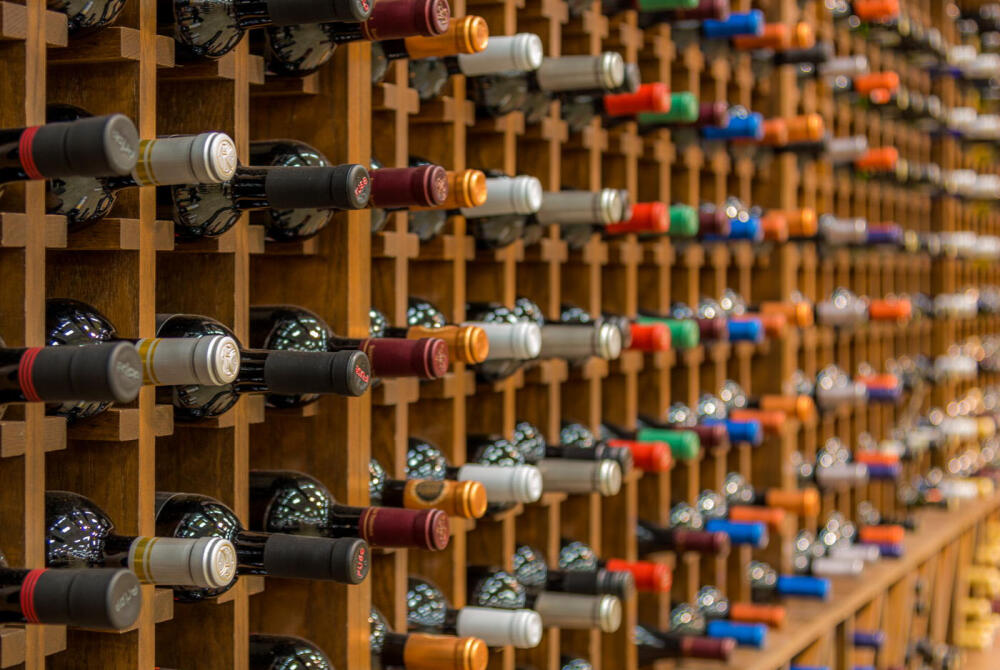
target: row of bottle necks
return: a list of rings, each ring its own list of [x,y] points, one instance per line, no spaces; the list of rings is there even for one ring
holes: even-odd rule
[[[633,233],[645,239],[664,236],[677,240],[773,242],[816,240],[825,247],[872,246],[987,261],[1000,257],[1000,237],[964,231],[937,234],[907,230],[896,223],[822,215],[810,208],[781,210],[749,206],[732,196],[720,204],[704,203],[699,207],[659,202],[631,202],[628,192],[618,189],[545,191],[537,177],[471,169],[454,172],[416,157],[409,168],[385,168],[373,160],[370,170],[359,164],[332,165],[317,149],[295,139],[251,142],[250,167],[238,164],[234,142],[224,133],[210,132],[140,141],[131,121],[122,115],[91,117],[84,110],[66,105],[50,105],[47,125],[0,132],[7,150],[0,172],[0,182],[34,179],[47,179],[47,211],[64,216],[73,232],[94,224],[111,212],[122,189],[158,184],[159,216],[173,221],[178,242],[220,236],[231,229],[247,211],[252,224],[263,225],[266,238],[277,243],[307,239],[324,230],[338,211],[370,209],[372,232],[383,231],[392,211],[408,211],[408,228],[424,243],[446,232],[450,215],[462,214],[479,248],[496,249],[515,243],[536,244],[555,223],[571,249],[583,248],[597,232],[610,239]],[[796,148],[824,147],[850,164],[883,171],[893,182],[917,179],[918,171],[890,148],[868,149],[864,138],[831,139],[823,136],[820,116],[808,115],[787,120],[808,135]],[[943,175],[935,166],[923,166],[940,193],[961,195],[977,202],[1000,198],[1000,177],[959,169]],[[719,110],[728,124],[752,125],[751,135],[770,123],[753,124],[754,116],[730,116],[724,106]],[[685,100],[691,95],[674,93],[666,99]]]
[[[322,484],[305,474],[287,471],[251,471],[249,531],[223,503],[201,494],[156,493],[156,538],[116,535],[112,520],[93,501],[68,491],[49,491],[45,498],[47,570],[0,569],[0,588],[5,594],[0,614],[5,622],[49,623],[122,630],[134,624],[140,609],[142,583],[173,587],[176,600],[193,603],[225,593],[240,575],[255,574],[356,584],[367,577],[370,545],[442,549],[448,542],[447,516],[440,511],[348,507],[337,504]],[[488,647],[530,648],[539,644],[545,627],[615,632],[621,624],[622,601],[638,592],[669,593],[671,572],[663,563],[600,558],[585,543],[564,539],[558,556],[550,562],[536,547],[517,546],[510,572],[485,565],[467,567],[467,606],[454,608],[434,582],[412,575],[406,588],[408,634],[395,634],[375,609],[370,616],[372,657],[382,666],[479,670],[485,667]],[[744,567],[751,592],[750,602],[731,602],[715,587],[702,587],[693,603],[675,603],[667,631],[640,626],[633,632],[642,665],[663,658],[727,659],[736,646],[764,648],[769,628],[784,626],[786,598],[830,598],[831,578],[860,577],[866,564],[900,555],[904,531],[916,528],[912,518],[886,519],[870,505],[859,511],[863,526],[834,513],[815,537],[803,530],[795,539],[794,573],[783,574],[757,560]],[[731,544],[751,544],[748,521],[701,522],[696,511],[678,504],[672,512],[669,528],[642,521],[636,530],[640,557],[666,551],[720,554]],[[968,619],[984,621],[964,633],[958,643],[974,647],[982,641],[1000,593],[1000,530],[990,527],[969,571]],[[743,500],[743,510],[777,522],[762,506],[807,515],[816,503],[815,491],[756,491],[734,474],[727,479],[727,494]],[[952,487],[940,486],[939,493],[952,503],[993,493],[993,481],[1000,473],[995,460],[979,464],[978,479],[951,479]],[[880,631],[854,630],[853,645],[862,648],[880,649],[886,638]],[[979,490],[966,496],[962,483]]]

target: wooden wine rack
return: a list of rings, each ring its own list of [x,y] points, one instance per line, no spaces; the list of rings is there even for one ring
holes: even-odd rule
[[[562,303],[631,315],[735,288],[748,300],[786,299],[795,288],[816,302],[842,284],[861,294],[952,291],[969,284],[1000,284],[1000,270],[952,258],[937,260],[882,249],[820,252],[814,243],[708,245],[594,236],[582,250],[570,250],[554,226],[538,245],[477,252],[461,217],[451,217],[446,233],[423,245],[407,229],[406,214],[392,214],[387,230],[372,236],[367,211],[340,214],[317,238],[294,244],[265,243],[260,228],[243,221],[216,241],[174,243],[171,222],[160,220],[151,187],[123,194],[108,220],[71,235],[61,217],[46,215],[44,184],[9,185],[0,203],[0,322],[7,345],[42,345],[45,297],[73,297],[98,306],[126,337],[153,337],[155,313],[184,312],[213,315],[246,339],[249,304],[289,303],[315,310],[343,335],[365,336],[372,304],[403,324],[408,295],[426,297],[460,323],[468,300],[533,299],[554,319]],[[135,120],[142,137],[217,129],[232,135],[245,159],[249,140],[291,136],[319,148],[331,161],[367,163],[372,152],[386,165],[403,166],[411,153],[452,168],[495,168],[539,177],[546,189],[624,187],[636,201],[720,202],[731,193],[749,203],[898,221],[910,229],[1000,232],[997,213],[835,175],[828,163],[780,155],[766,165],[719,148],[675,145],[666,129],[641,137],[632,123],[605,131],[596,120],[582,133],[570,133],[555,107],[541,125],[526,125],[520,114],[478,123],[461,77],[453,77],[445,98],[422,105],[407,84],[407,64],[395,62],[385,82],[372,87],[368,45],[346,45],[317,74],[290,80],[270,78],[246,41],[218,62],[182,63],[175,59],[173,39],[157,34],[155,1],[130,0],[116,25],[90,36],[67,40],[65,19],[38,0],[0,2],[0,128],[40,124],[47,101],[74,103],[96,114],[123,112]],[[981,316],[972,321],[926,320],[903,327],[874,324],[846,334],[815,326],[760,345],[718,344],[648,355],[630,351],[614,362],[591,360],[579,368],[553,359],[496,384],[482,385],[460,363],[440,381],[392,380],[357,399],[328,398],[298,411],[265,409],[259,398],[244,398],[225,416],[203,425],[177,423],[148,387],[135,403],[69,427],[39,407],[9,408],[0,425],[0,541],[12,566],[44,564],[44,490],[70,489],[93,498],[127,534],[153,534],[155,490],[191,491],[216,496],[246,518],[249,468],[288,468],[310,472],[346,504],[366,504],[370,455],[401,477],[409,435],[439,444],[454,465],[464,461],[466,433],[511,433],[517,419],[534,421],[555,442],[562,418],[634,426],[638,412],[659,415],[673,399],[692,404],[731,377],[752,393],[776,392],[796,367],[811,375],[834,360],[851,372],[863,361],[881,370],[886,359],[900,353],[939,353],[967,334],[997,332],[1000,318]],[[174,605],[169,591],[145,587],[143,612],[133,631],[111,634],[49,626],[0,627],[0,667],[237,670],[248,666],[247,637],[252,631],[300,635],[317,643],[341,670],[369,668],[367,615],[373,604],[403,631],[407,574],[433,579],[456,606],[465,602],[465,564],[509,564],[515,545],[530,542],[555,560],[562,537],[582,539],[605,557],[637,558],[633,529],[638,516],[666,524],[671,503],[720,486],[727,471],[738,470],[758,486],[795,486],[788,456],[798,449],[808,461],[829,436],[851,441],[862,430],[884,438],[901,410],[876,405],[787,426],[760,446],[706,450],[701,459],[660,475],[630,475],[616,497],[545,495],[541,502],[473,522],[453,521],[453,540],[445,552],[376,551],[369,580],[358,587],[248,577],[216,602]],[[537,32],[549,56],[617,50],[641,66],[643,78],[770,115],[820,112],[835,135],[867,134],[872,145],[894,145],[908,159],[995,170],[946,139],[938,140],[836,100],[820,81],[797,80],[789,67],[756,78],[749,54],[715,57],[673,42],[669,25],[640,31],[634,11],[609,20],[595,6],[575,20],[562,0],[452,0],[452,13],[486,16],[493,35]],[[879,564],[862,580],[838,582],[831,605],[792,605],[787,626],[761,652],[738,652],[735,666],[776,670],[794,659],[846,668],[865,659],[848,644],[852,628],[882,628],[891,636],[878,667],[902,663],[908,638],[950,639],[951,615],[979,524],[1000,505],[994,496],[945,518],[928,511],[903,560]],[[558,670],[560,654],[578,654],[604,670],[637,668],[631,630],[638,620],[666,628],[671,597],[644,595],[626,605],[623,625],[615,634],[548,629],[538,649],[492,652],[490,668]],[[820,1],[769,0],[758,5],[771,21],[807,21],[842,54],[867,53],[874,69],[895,69],[906,85],[958,105],[960,93],[950,80],[935,81],[895,56],[834,27]],[[674,599],[689,599],[701,584],[717,584],[738,601],[750,595],[742,567],[752,556],[789,569],[792,523],[764,551],[736,548],[727,559],[663,556],[674,567]],[[877,483],[823,496],[823,514],[869,499],[893,506],[894,487]],[[954,38],[943,0],[907,1],[910,13]],[[939,385],[923,407],[955,397],[970,384]],[[922,580],[929,615],[912,614],[917,579]],[[735,0],[733,11],[750,9],[749,0]]]

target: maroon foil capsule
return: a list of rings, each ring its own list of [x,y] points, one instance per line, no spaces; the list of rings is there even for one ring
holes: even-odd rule
[[[435,509],[417,511],[398,508],[378,507],[370,507],[365,509],[360,522],[360,534],[371,546],[384,547],[412,547],[436,551],[446,548],[450,539],[450,523],[446,512]]]
[[[371,18],[362,24],[362,29],[367,39],[374,41],[380,41],[388,39],[398,39],[417,35],[434,36],[443,34],[449,27],[451,12],[448,0],[378,0],[373,8]]]
[[[735,640],[728,638],[715,638],[695,636],[683,636],[681,643],[681,653],[683,657],[727,661],[735,648]]]
[[[447,343],[439,338],[423,338],[414,340],[399,338],[370,338],[363,341],[362,348],[371,361],[373,373],[376,377],[389,378],[414,376],[423,379],[438,379],[446,374],[450,363]]]
[[[681,529],[674,529],[673,534],[674,550],[679,552],[688,551],[710,554],[721,554],[727,551],[729,547],[729,537],[726,533]]]
[[[699,226],[698,235],[704,237],[727,237],[730,232],[730,222],[721,209],[717,208],[713,210],[705,210],[703,209],[699,211]]]
[[[712,319],[700,318],[697,321],[699,329],[700,339],[703,341],[728,341],[728,327],[727,320],[723,318],[716,318]]]
[[[729,0],[700,0],[697,6],[691,9],[679,10],[670,13],[671,21],[692,20],[702,21],[707,20],[725,20],[730,15],[730,4]]]
[[[693,430],[698,436],[703,447],[710,448],[722,446],[728,442],[728,432],[724,423],[704,425],[697,425],[686,429]]]
[[[714,102],[704,102],[699,105],[699,114],[696,123],[701,126],[707,126],[724,127],[728,124],[729,118],[729,106],[727,102],[720,101]]]
[[[425,165],[413,168],[381,168],[371,172],[372,186],[370,201],[372,206],[383,208],[402,208],[414,206],[433,207],[442,204],[448,196],[448,180],[446,171],[439,165]]]

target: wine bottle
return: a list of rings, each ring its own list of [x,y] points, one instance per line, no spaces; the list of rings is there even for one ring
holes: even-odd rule
[[[538,446],[531,449],[541,452],[540,458],[559,458],[573,460],[610,460],[618,463],[623,473],[628,474],[634,465],[633,452],[629,447],[612,445],[597,438],[593,432],[582,423],[564,420],[560,427],[559,444],[548,444],[537,427],[527,421],[519,421],[515,426],[513,443],[518,446],[533,444]]]
[[[249,670],[272,670],[278,668],[299,668],[311,670],[334,670],[334,666],[321,649],[311,642],[300,637],[257,634],[251,634],[249,642]]]
[[[366,542],[356,538],[342,538],[332,539],[247,531],[233,511],[221,502],[208,496],[190,493],[156,492],[156,534],[161,537],[208,538],[214,537],[228,540],[236,549],[236,574],[258,574],[297,579],[330,580],[350,584],[357,584],[364,580],[368,573],[370,550]],[[175,600],[192,602],[221,595],[235,585],[235,580],[220,588],[208,589],[174,588]]]
[[[429,37],[417,36],[387,40],[372,43],[372,83],[377,84],[383,80],[390,64],[393,60],[408,59],[415,60],[420,59],[453,57],[459,54],[474,54],[482,52],[487,46],[489,39],[489,29],[485,19],[479,16],[468,15],[460,19],[452,17],[448,29],[442,34]]]
[[[460,637],[422,633],[394,633],[385,618],[377,609],[371,608],[369,616],[369,645],[371,653],[371,667],[375,670],[395,667],[410,670],[485,670],[488,660],[488,649],[484,641],[476,637]]]
[[[138,144],[138,159],[131,171],[121,176],[76,176],[54,177],[49,181],[46,208],[49,213],[65,216],[71,230],[78,230],[108,214],[116,201],[119,191],[129,187],[194,183],[222,183],[233,176],[237,161],[235,144],[226,133],[207,132],[196,135],[171,136],[149,140],[141,140]],[[69,105],[48,105],[46,118],[50,122],[70,122],[93,117],[85,110]]]
[[[620,222],[610,224],[603,229],[606,236],[612,236],[633,233],[639,234],[644,240],[654,235],[668,235],[675,238],[689,238],[697,236],[699,232],[699,219],[698,212],[688,205],[676,204],[668,206],[661,202],[634,203],[631,208],[631,216]]]
[[[637,591],[644,592],[664,593],[670,591],[672,583],[672,573],[670,567],[664,564],[650,561],[628,561],[616,558],[600,560],[591,547],[582,542],[563,539],[558,559],[558,566],[568,572],[582,572],[587,573],[599,570],[603,570],[614,573],[629,573]]]
[[[570,92],[579,93],[612,91],[623,84],[625,77],[624,61],[619,53],[605,52],[596,56],[575,55],[556,58],[545,58],[537,70],[523,72],[510,72],[469,77],[467,81],[467,91],[470,98],[475,101],[478,115],[485,117],[500,117],[515,111],[523,111],[527,120],[537,124],[547,113],[550,102],[561,94]]]
[[[860,575],[864,568],[864,559],[842,554],[834,556],[827,554],[825,545],[819,542],[811,531],[803,529],[795,537],[791,567],[796,574],[816,577],[855,576]]]
[[[634,641],[638,648],[639,666],[649,666],[657,661],[680,658],[689,658],[727,661],[735,647],[735,641],[729,638],[720,639],[660,631],[641,625],[636,625],[634,632]]]
[[[649,309],[639,308],[637,322],[641,324],[648,324],[659,323],[665,325],[670,331],[671,344],[675,349],[682,350],[691,349],[698,346],[702,336],[700,331],[701,321],[695,319],[695,314],[689,307],[676,302],[670,316],[665,316]]]
[[[691,461],[696,459],[700,453],[701,445],[698,433],[685,427],[677,431],[669,427],[663,428],[640,424],[636,430],[628,429],[606,422],[602,426],[602,438],[609,440],[625,440],[643,443],[663,443],[668,444],[672,458],[678,460]]]
[[[498,303],[468,303],[467,314],[470,320],[463,325],[474,325],[485,331],[490,343],[489,352],[480,367],[488,367],[491,363],[504,365],[510,363],[519,367],[522,362],[536,358],[541,351],[541,330],[537,323],[521,321],[514,310]]]
[[[622,615],[622,604],[616,596],[600,595],[595,596],[545,591],[529,591],[510,573],[490,567],[468,566],[467,591],[470,601],[497,608],[518,610],[524,608],[535,610],[540,615],[544,626],[575,630],[597,629],[606,633],[614,632],[620,627]]]
[[[534,466],[525,464],[523,457],[512,445],[507,449],[495,448],[488,454],[483,454],[483,461],[453,467],[449,465],[442,452],[435,446],[427,441],[410,437],[406,460],[407,478],[431,479],[436,480],[478,481],[485,485],[488,503],[500,505],[535,502],[542,496],[542,473]]]
[[[711,532],[700,530],[702,523],[696,511],[689,507],[685,510],[679,510],[677,505],[671,511],[671,522],[669,527],[665,528],[647,521],[640,520],[637,526],[638,554],[643,556],[662,551],[684,552],[689,551],[714,555],[725,554],[730,547],[729,536],[721,532]],[[680,512],[687,511],[691,515],[686,518]]]
[[[185,0],[173,0],[158,4],[158,29],[161,34],[171,34],[178,44],[181,58],[220,58],[234,49],[248,29],[272,26],[289,26],[330,22],[363,22],[373,13],[370,0],[335,0],[331,2],[307,1],[293,4],[273,1],[255,4],[249,0],[229,0],[208,6]]]
[[[46,529],[46,565],[55,568],[125,567],[134,572],[142,583],[170,586],[206,588],[223,588],[236,578],[236,550],[229,540],[218,538],[191,538],[124,536],[114,533],[114,524],[104,511],[86,497],[67,491],[47,491],[45,497]]]
[[[769,541],[768,526],[759,519],[750,519],[734,520],[729,518],[728,508],[725,497],[709,489],[700,493],[695,506],[704,519],[704,529],[710,532],[724,532],[729,536],[731,545],[746,545],[756,548],[763,548],[767,546]]]
[[[529,609],[498,606],[504,594],[471,593],[467,599],[468,605],[459,609],[452,608],[444,594],[438,587],[427,580],[411,576],[408,580],[406,599],[407,609],[407,622],[411,630],[443,633],[465,637],[470,636],[479,638],[490,647],[512,646],[524,649],[537,647],[543,635],[543,624],[539,613]]]
[[[780,575],[768,564],[758,561],[751,561],[746,568],[747,577],[750,582],[752,601],[759,603],[775,602],[786,596],[811,597],[825,600],[829,596],[831,585],[829,579],[799,575]]]
[[[279,241],[302,239],[314,235],[327,224],[333,211],[361,209],[367,206],[371,187],[370,175],[362,165],[352,164],[332,166],[321,153],[306,144],[292,140],[251,142],[250,155],[252,166],[238,165],[232,178],[220,184],[181,184],[165,189],[160,200],[161,216],[174,220],[176,234],[181,240],[220,236],[234,226],[244,211],[258,211],[251,218],[252,223],[263,225],[268,239]]]
[[[592,356],[608,360],[618,359],[622,348],[622,332],[616,325],[602,318],[593,318],[584,310],[568,305],[563,305],[559,321],[541,321],[542,331],[542,345],[539,358],[564,358],[577,365]],[[535,316],[542,318],[539,310]]]
[[[557,570],[549,568],[540,550],[528,545],[519,545],[515,551],[513,561],[513,575],[522,585],[531,590],[572,593],[588,595],[611,595],[623,599],[631,598],[635,593],[636,588],[634,576],[628,571],[614,572],[597,568],[590,570]]]
[[[449,217],[460,213],[461,208],[470,208],[485,204],[488,195],[486,176],[482,171],[468,169],[459,171],[447,171],[447,178],[449,183],[448,197],[437,206],[409,207],[408,226],[409,232],[416,234],[421,242],[428,242],[443,232]],[[411,157],[410,161],[411,167],[429,164],[424,159]]]
[[[450,538],[450,524],[447,514],[437,509],[412,510],[387,507],[358,507],[339,504],[319,481],[305,474],[292,471],[253,470],[250,474],[250,488],[251,508],[249,525],[252,529],[275,533],[340,538],[360,537],[372,546],[389,547],[412,547],[435,551],[446,548]]]
[[[316,400],[319,394],[361,395],[368,389],[372,373],[369,360],[363,352],[352,350],[333,352],[305,351],[276,351],[240,348],[240,363],[238,373],[233,381],[220,385],[192,384],[172,386],[161,394],[173,403],[176,417],[183,420],[198,420],[218,416],[229,410],[237,401],[242,393],[268,393],[268,403],[278,407],[296,406]],[[183,337],[187,338],[223,335],[239,342],[229,328],[210,317],[184,314],[159,314],[157,318],[157,334],[161,337]]]
[[[664,421],[659,421],[645,415],[639,415],[638,423],[649,439],[661,434],[656,431],[688,431],[695,434],[700,446],[710,449],[718,448],[729,444],[728,433],[725,426],[721,424],[704,424],[698,423],[698,418],[692,410],[682,403],[673,403],[664,414]],[[683,438],[668,433],[663,436],[671,440],[676,441]]]
[[[729,472],[726,477],[723,487],[731,517],[740,518],[745,507],[763,507],[781,510],[802,516],[815,517],[819,512],[819,496],[817,490],[813,488],[797,490],[783,489],[775,487],[758,488],[752,487],[739,473]]]
[[[487,249],[499,249],[509,245],[522,238],[530,217],[542,207],[543,193],[541,183],[537,178],[524,175],[511,177],[488,171],[487,186],[488,196],[486,202],[476,207],[460,209],[461,213],[467,220],[468,229],[475,238],[477,247]]]
[[[115,402],[126,403],[136,399],[141,385],[141,362],[134,348],[126,343],[94,344],[83,346],[54,346],[23,348],[8,348],[0,338],[0,414],[4,405],[11,403],[39,402],[69,404],[74,403],[91,403],[105,405]]]
[[[690,92],[671,92],[670,97],[670,111],[660,113],[644,112],[637,115],[638,130],[642,135],[664,128],[674,128],[691,130],[728,127],[729,121],[729,105],[725,102],[699,103],[698,99]]]
[[[139,581],[133,573],[125,569],[18,569],[9,567],[4,554],[0,554],[0,623],[57,624],[105,630],[125,630],[136,622],[140,613],[142,598]]]
[[[136,375],[138,383],[161,386],[196,384],[219,385],[231,382],[236,378],[240,364],[239,346],[232,337],[219,334],[187,337],[142,339],[120,338],[115,327],[108,318],[91,305],[71,299],[53,298],[46,301],[46,319],[47,339],[51,344],[68,345],[87,345],[95,343],[128,343],[135,349],[141,362],[134,369],[142,371]],[[60,414],[76,418],[85,418],[105,409],[108,404],[90,403],[63,404],[59,410]]]
[[[560,233],[571,249],[576,250],[583,248],[595,232],[601,232],[609,225],[623,221],[627,218],[629,207],[627,191],[606,188],[595,191],[571,190],[544,193],[541,207],[526,225],[524,240],[526,245],[537,244],[551,223],[560,226]]]
[[[421,101],[428,101],[438,97],[443,93],[450,76],[456,74],[463,74],[470,77],[516,71],[523,72],[536,70],[542,63],[544,56],[543,44],[539,36],[533,33],[519,33],[511,36],[491,36],[484,50],[474,54],[462,54],[440,58],[424,58],[411,61],[409,65],[410,86],[416,90]]]
[[[0,184],[7,182],[81,176],[98,177],[102,176],[127,175],[134,168],[139,157],[139,137],[135,126],[129,118],[121,114],[113,114],[64,122],[49,123],[39,126],[0,130],[0,154],[5,158],[0,164]]]
[[[671,30],[680,32],[699,29],[702,22],[709,20],[724,22],[730,15],[730,2],[726,0],[699,0],[695,2],[688,0],[667,0],[663,2],[650,2],[643,0],[603,0],[604,14],[611,15],[630,9],[629,4],[634,4],[639,13],[638,21],[641,28],[650,28],[663,23],[671,23]]]
[[[588,95],[572,96],[562,103],[560,110],[562,118],[574,132],[580,132],[588,126],[593,118],[598,117],[603,126],[612,126],[625,121],[634,120],[638,113],[667,113],[670,108],[671,99],[669,90],[665,84],[659,83],[640,84],[638,91],[631,93],[618,93],[599,95]]]
[[[371,504],[420,510],[425,509],[438,509],[450,515],[465,518],[481,518],[486,511],[487,500],[485,487],[479,481],[467,481],[459,482],[448,480],[408,479],[400,480],[390,478],[380,463],[375,458],[369,461],[369,494]]]
[[[302,307],[287,305],[267,305],[250,307],[250,345],[260,349],[295,351],[363,351],[370,361],[373,374],[381,378],[413,376],[423,379],[438,379],[447,372],[449,357],[446,343],[438,338],[402,339],[377,336],[366,338],[348,338],[337,336],[326,322],[314,313]]]
[[[708,618],[702,609],[687,603],[680,603],[673,607],[670,613],[670,631],[684,635],[703,636],[714,639],[731,639],[739,646],[746,646],[756,648],[762,648],[766,641],[767,629],[765,625],[757,623],[731,622],[727,620],[718,618]]]
[[[355,0],[364,7],[364,14],[355,23],[299,21],[292,24],[267,27],[266,63],[271,72],[282,75],[301,76],[314,72],[331,58],[338,44],[360,41],[377,41],[399,39],[420,35],[429,37],[443,34],[448,30],[451,12],[448,0],[383,0],[381,4],[365,0]]]
[[[406,328],[385,326],[380,333],[385,336],[411,339],[433,337],[442,339],[447,343],[449,355],[452,360],[470,364],[480,363],[488,357],[490,343],[486,332],[477,326],[469,324],[461,325],[451,324],[442,312],[429,301],[416,297],[409,297],[406,316],[407,322]]]
[[[752,603],[733,602],[724,597],[718,589],[712,586],[703,586],[698,591],[694,601],[704,617],[709,621],[718,620],[727,620],[748,623],[761,623],[773,628],[782,628],[786,618],[786,609],[779,605],[764,605]]]
[[[74,36],[85,35],[103,28],[115,22],[125,5],[125,0],[101,0],[97,2],[81,2],[70,0],[53,0],[47,3],[47,9],[66,14],[69,35]]]
[[[717,397],[711,394],[702,394],[695,409],[701,423],[707,425],[720,424],[725,426],[729,442],[733,444],[744,444],[752,446],[758,446],[763,443],[764,433],[762,423],[756,419],[738,420],[729,417],[725,403]]]
[[[399,168],[383,167],[376,167],[378,161],[373,161],[371,173],[371,196],[369,202],[370,206],[389,211],[402,209],[413,206],[438,207],[448,199],[450,181],[444,168],[438,165],[427,163],[414,167]]]
[[[532,463],[541,474],[543,491],[548,492],[576,493],[581,494],[598,493],[604,496],[615,495],[621,489],[622,469],[617,461],[605,459],[582,459],[548,458],[544,457]],[[527,462],[521,446],[496,435],[469,435],[467,443],[469,461],[483,464],[501,464],[516,458],[520,464]]]

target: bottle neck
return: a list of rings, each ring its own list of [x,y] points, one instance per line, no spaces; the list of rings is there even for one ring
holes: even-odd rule
[[[0,129],[0,183],[11,181],[17,181],[31,179],[38,179],[45,178],[35,170],[33,174],[29,174],[29,170],[26,170],[22,159],[21,148],[25,145],[22,141],[22,135],[26,132],[33,132],[36,128]]]
[[[266,575],[267,571],[264,562],[265,547],[270,537],[269,533],[246,531],[238,531],[232,539],[233,544],[236,550],[237,560],[237,570],[239,574],[249,574]]]
[[[270,354],[270,350],[258,349],[240,349],[240,368],[237,378],[233,383],[234,389],[239,393],[265,393],[269,391],[265,376],[265,370],[267,359]]]
[[[271,168],[265,167],[255,167],[239,166],[230,183],[230,191],[233,205],[240,210],[247,210],[266,209],[270,207],[266,189],[267,176]]]

